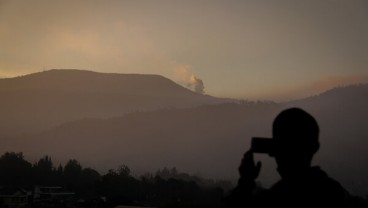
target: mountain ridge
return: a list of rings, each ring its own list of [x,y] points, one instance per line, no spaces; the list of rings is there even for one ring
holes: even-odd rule
[[[314,164],[320,165],[334,178],[340,181],[357,194],[364,194],[368,192],[368,181],[365,177],[368,173],[368,168],[363,168],[361,162],[368,160],[368,155],[363,147],[368,146],[368,125],[365,121],[368,116],[366,108],[368,104],[368,96],[361,97],[361,93],[365,93],[368,85],[363,85],[357,87],[339,88],[296,103],[238,102],[199,106],[190,108],[168,108],[154,111],[129,113],[119,117],[103,119],[89,119],[72,122],[33,136],[29,140],[39,142],[25,145],[19,142],[19,148],[32,155],[39,153],[48,154],[60,160],[64,157],[69,158],[78,158],[85,164],[95,167],[100,170],[119,165],[122,161],[135,169],[143,171],[153,171],[158,168],[175,166],[187,172],[199,172],[207,177],[218,178],[237,178],[236,171],[243,153],[249,148],[250,138],[254,136],[270,137],[273,120],[279,112],[286,108],[293,107],[299,107],[304,109],[315,117],[321,128],[320,140],[321,149],[315,157]],[[275,165],[273,159],[258,154],[255,158],[263,160],[264,166],[260,178],[266,185],[277,179],[277,174],[273,168]],[[349,101],[336,103],[336,100],[343,101],[345,95],[349,95]],[[361,187],[352,187],[351,181],[361,185]],[[36,147],[36,152],[30,150],[32,145]],[[360,93],[351,93],[356,91],[363,91]],[[24,137],[19,140],[24,141]],[[333,95],[334,99],[329,98]]]
[[[2,101],[0,105],[0,134],[10,135],[13,132],[23,133],[40,131],[65,122],[81,119],[88,117],[97,117],[106,118],[121,115],[130,112],[151,110],[168,107],[189,107],[207,104],[226,102],[226,99],[222,99],[196,93],[189,90],[162,76],[158,75],[122,74],[106,73],[101,73],[82,70],[50,70],[19,77],[12,78],[0,79],[0,97]]]
[[[350,189],[355,189],[358,194],[368,194],[368,168],[362,167],[361,163],[368,160],[368,155],[364,147],[368,146],[368,124],[365,120],[368,116],[368,84],[334,89],[318,95],[295,101],[281,103],[226,100],[228,102],[193,102],[190,98],[184,107],[185,96],[180,102],[181,106],[177,107],[177,103],[166,99],[161,100],[156,96],[133,95],[129,97],[124,96],[122,100],[116,99],[116,94],[101,102],[99,93],[93,94],[88,93],[84,96],[80,93],[75,93],[72,97],[70,92],[64,92],[70,100],[65,101],[61,92],[55,95],[42,92],[28,94],[30,100],[17,103],[8,102],[9,106],[18,105],[20,112],[6,112],[6,100],[0,103],[1,119],[9,115],[13,117],[14,131],[20,131],[20,124],[14,119],[18,118],[28,128],[34,128],[32,124],[37,123],[43,127],[37,133],[28,131],[26,135],[0,136],[0,151],[21,151],[33,158],[39,158],[46,154],[63,163],[64,159],[76,158],[83,163],[100,170],[117,166],[123,163],[127,164],[133,169],[144,171],[154,171],[159,168],[175,166],[186,172],[199,172],[206,176],[216,178],[236,178],[238,165],[243,154],[249,147],[251,136],[271,137],[273,119],[281,110],[291,107],[300,107],[313,115],[319,123],[321,131],[320,137],[321,149],[315,157],[315,164],[320,164],[334,178],[340,181]],[[263,159],[264,165],[260,178],[266,184],[272,183],[277,177],[274,161],[263,155],[257,155],[255,159]],[[122,106],[130,100],[140,100],[142,111],[135,104]],[[44,102],[32,101],[34,97],[45,101],[52,101],[51,106],[40,105]],[[113,110],[99,114],[94,111],[99,108],[107,108]],[[73,119],[63,117],[65,112],[74,115]],[[130,106],[130,110],[123,113],[119,108]],[[61,104],[65,111],[55,108],[54,104]],[[1,133],[7,126],[0,122]],[[353,181],[362,187],[351,187]],[[38,115],[38,113],[48,115],[46,119]],[[53,99],[47,100],[40,99],[49,96]],[[20,92],[15,97],[25,95]],[[49,121],[53,121],[55,125],[50,125]],[[27,110],[32,110],[30,114]]]
[[[173,93],[185,93],[188,95],[197,95],[197,94],[160,75],[136,74],[103,73],[85,70],[67,69],[54,69],[46,71],[39,72],[12,78],[0,79],[0,91],[10,90],[10,91],[43,89],[44,90],[57,90],[79,92],[109,92],[125,94],[141,94],[148,95],[146,94],[158,93],[161,89],[161,95],[173,95]]]

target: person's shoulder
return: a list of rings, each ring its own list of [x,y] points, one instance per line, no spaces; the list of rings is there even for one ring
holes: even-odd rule
[[[324,171],[319,167],[317,165],[316,167],[312,167],[311,170],[313,177],[311,178],[317,182],[315,183],[317,183],[326,187],[326,188],[330,187],[332,189],[341,189],[345,190],[340,183],[336,180],[332,178]]]
[[[314,181],[318,186],[319,191],[323,193],[324,193],[325,197],[330,197],[332,198],[344,200],[345,199],[350,195],[348,191],[336,180],[332,178],[325,172],[318,167],[313,167]]]

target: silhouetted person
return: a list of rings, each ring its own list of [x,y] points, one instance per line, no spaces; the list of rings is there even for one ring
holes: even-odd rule
[[[282,179],[267,190],[263,190],[258,193],[254,193],[255,187],[255,180],[259,175],[261,168],[261,162],[255,163],[253,157],[253,149],[246,152],[239,168],[240,178],[237,186],[232,192],[230,196],[225,199],[224,207],[330,207],[346,207],[347,199],[349,195],[345,189],[336,181],[332,179],[318,167],[312,167],[311,163],[313,156],[319,149],[319,128],[315,119],[305,111],[298,108],[291,108],[281,112],[274,121],[273,126],[273,151],[269,155],[275,158],[277,165],[277,170]]]

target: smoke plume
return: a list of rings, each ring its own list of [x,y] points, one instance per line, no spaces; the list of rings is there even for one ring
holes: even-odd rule
[[[192,75],[190,79],[190,83],[189,84],[193,87],[194,91],[200,94],[204,94],[204,84],[202,80],[198,78],[194,75]]]
[[[176,81],[190,89],[197,93],[201,94],[205,94],[204,87],[205,89],[204,84],[203,80],[202,80],[196,76],[194,74],[192,70],[191,66],[184,66],[180,65],[175,67],[175,77]]]

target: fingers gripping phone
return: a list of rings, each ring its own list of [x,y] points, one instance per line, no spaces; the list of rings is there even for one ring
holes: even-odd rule
[[[253,137],[251,141],[251,148],[254,153],[259,153],[272,154],[274,151],[274,142],[271,138]]]

